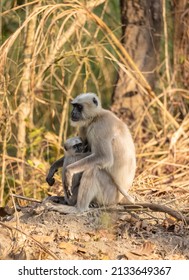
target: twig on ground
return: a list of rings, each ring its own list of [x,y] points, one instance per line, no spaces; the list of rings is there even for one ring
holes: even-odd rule
[[[125,210],[142,210],[146,208],[147,208],[153,211],[158,212],[162,212],[168,214],[176,219],[180,221],[184,221],[187,224],[189,224],[189,217],[184,216],[184,215],[177,211],[171,208],[164,205],[152,203],[138,203],[134,205],[129,204],[127,205],[123,205]]]
[[[141,211],[145,209],[149,209],[155,212],[162,212],[168,214],[176,219],[180,221],[184,221],[187,224],[189,224],[189,217],[184,216],[183,214],[167,206],[161,204],[149,203],[138,203],[136,204],[122,204],[120,205],[124,207],[124,210],[136,211],[139,210]],[[86,213],[87,213],[94,210],[116,211],[124,211],[121,209],[117,209],[115,206],[114,208],[110,207],[100,207],[96,208],[91,208],[89,211],[85,212]],[[18,195],[12,194],[12,196],[17,198],[26,200],[39,203],[39,204],[43,205],[43,201],[38,200]],[[44,207],[43,211],[45,209]],[[83,214],[85,214],[84,213],[80,213]]]
[[[19,199],[25,200],[38,203],[41,203],[43,201],[36,199],[27,197],[19,195],[13,194],[11,194],[11,196],[16,198]]]
[[[6,224],[2,222],[0,222],[0,225],[3,227],[8,229],[12,231],[14,230],[19,232],[27,237],[31,240],[46,253],[52,257],[53,259],[57,260],[59,259],[54,253],[49,250],[42,244],[33,237],[30,235],[17,228]]]

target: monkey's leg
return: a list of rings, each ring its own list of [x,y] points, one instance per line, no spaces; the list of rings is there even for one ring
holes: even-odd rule
[[[71,206],[75,206],[77,202],[77,199],[79,187],[79,181],[77,186],[74,186],[73,191],[72,189],[72,194],[67,200],[67,204]]]
[[[100,205],[103,206],[111,205],[116,204],[121,200],[123,196],[119,191],[116,184],[115,183],[110,175],[107,171],[101,169],[97,171],[98,181],[99,179],[99,184],[100,188],[97,194],[97,200]]]
[[[46,197],[44,201],[46,204],[46,201],[58,204],[68,205],[72,206],[76,205],[78,192],[79,185],[81,177],[81,174],[78,174],[74,175],[72,187],[72,195],[66,190],[63,182],[64,195],[66,196],[52,196],[47,198]]]
[[[93,170],[88,170],[83,173],[80,183],[77,199],[77,208],[79,212],[83,212],[89,209],[89,206],[92,201],[96,198],[99,190],[100,189],[98,177],[98,169],[96,168],[91,169]]]
[[[94,168],[91,170],[84,171],[80,182],[78,194],[77,199],[77,206],[57,205],[52,204],[47,207],[50,210],[58,211],[58,212],[67,214],[76,213],[80,213],[88,210],[91,202],[95,200],[100,205],[106,206],[118,203],[123,196],[121,195],[111,177],[105,170],[101,170],[97,168]]]
[[[58,211],[58,212],[66,214],[70,214],[83,212],[89,209],[89,205],[92,200],[97,196],[97,192],[99,191],[99,185],[97,185],[98,180],[96,177],[96,173],[95,169],[91,170],[88,170],[83,173],[80,183],[79,188],[77,200],[77,205],[75,206],[62,205],[58,204],[57,205],[48,203],[46,208],[50,210]]]
[[[76,205],[78,192],[79,187],[82,174],[80,173],[74,175],[72,180],[71,193],[69,191],[67,187],[66,188],[65,179],[65,173],[64,175],[65,171],[63,167],[62,175],[63,191],[64,191],[65,199],[67,202],[67,204],[72,206]]]

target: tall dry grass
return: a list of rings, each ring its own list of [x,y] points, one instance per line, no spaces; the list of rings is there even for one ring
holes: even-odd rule
[[[35,1],[2,11],[3,21],[7,17],[11,20],[16,14],[20,23],[13,33],[5,40],[0,49],[0,62],[2,105],[2,148],[1,152],[2,158],[1,196],[1,204],[6,201],[10,192],[17,192],[25,195],[38,196],[44,195],[48,188],[45,182],[45,176],[49,161],[51,162],[63,153],[62,143],[72,132],[69,127],[69,103],[73,96],[81,92],[94,91],[107,103],[114,83],[114,74],[117,66],[112,59],[104,56],[104,49],[108,48],[115,56],[115,52],[108,42],[100,27],[90,19],[93,9],[97,8],[98,15],[102,20],[106,17],[112,18],[108,1],[100,0],[96,1],[81,1],[68,1],[64,3],[57,1]],[[116,17],[111,25],[113,31],[119,33]]]

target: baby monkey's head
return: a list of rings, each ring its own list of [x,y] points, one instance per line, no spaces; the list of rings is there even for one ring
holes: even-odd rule
[[[83,142],[80,137],[74,137],[67,139],[65,143],[64,144],[65,155],[68,156],[72,156],[77,154],[86,152],[87,150],[87,145],[83,143]]]

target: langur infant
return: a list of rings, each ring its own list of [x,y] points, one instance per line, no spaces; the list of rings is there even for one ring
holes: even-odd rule
[[[49,172],[46,178],[46,180],[51,187],[54,184],[55,180],[53,177],[56,171],[57,173],[58,169],[58,168],[62,167],[62,180],[64,193],[65,197],[53,196],[47,199],[57,203],[72,205],[76,205],[77,199],[78,190],[82,174],[82,172],[75,174],[73,177],[71,189],[66,188],[65,179],[65,173],[67,166],[81,159],[90,154],[88,150],[87,144],[83,143],[80,137],[74,137],[67,140],[66,141],[64,145],[64,157],[61,158],[52,164],[50,168]]]

